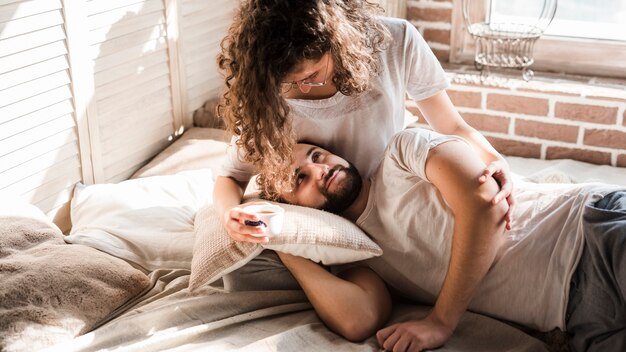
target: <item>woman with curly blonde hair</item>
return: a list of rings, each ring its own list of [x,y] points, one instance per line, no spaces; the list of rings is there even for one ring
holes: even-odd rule
[[[484,137],[464,122],[445,92],[449,84],[442,68],[430,49],[414,26],[402,19],[381,17],[379,5],[367,0],[243,0],[222,43],[218,63],[225,76],[226,89],[218,106],[218,115],[224,119],[227,129],[233,136],[228,152],[229,157],[216,181],[214,197],[216,207],[222,216],[225,229],[234,240],[260,243],[267,241],[263,227],[246,225],[246,220],[257,221],[257,217],[240,206],[243,192],[253,175],[258,174],[257,183],[271,200],[275,194],[274,190],[293,180],[288,172],[293,148],[297,141],[302,140],[331,149],[353,161],[363,176],[368,177],[376,167],[390,138],[404,127],[405,96],[414,99],[427,122],[439,133],[460,135],[475,146],[487,166],[479,181],[483,182],[489,176],[495,177],[501,185],[501,191],[494,199],[494,203],[506,198],[512,204],[511,185],[507,163]]]
[[[282,166],[289,156],[296,139],[288,120],[289,106],[284,98],[295,98],[299,90],[298,85],[284,84],[281,79],[303,62],[330,64],[330,56],[334,67],[332,81],[326,79],[329,94],[320,94],[305,82],[303,88],[308,91],[305,99],[318,99],[338,91],[347,96],[362,92],[367,86],[371,73],[379,71],[380,61],[375,54],[381,51],[388,30],[370,15],[378,7],[365,1],[353,1],[337,2],[342,7],[320,6],[322,2],[312,1],[249,1],[242,6],[222,45],[223,51],[218,58],[219,67],[226,73],[227,90],[223,97],[219,112],[224,119],[229,132],[240,137],[236,145],[245,149],[243,160],[257,166],[258,171],[287,169]],[[261,178],[267,192],[274,182],[288,181],[288,175],[279,172],[262,173]],[[330,74],[327,64],[323,73]]]

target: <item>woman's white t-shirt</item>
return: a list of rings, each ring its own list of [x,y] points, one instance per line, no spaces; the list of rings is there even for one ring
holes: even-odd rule
[[[404,128],[405,104],[406,96],[416,101],[426,99],[447,88],[449,84],[441,65],[415,27],[404,19],[380,17],[380,21],[387,27],[391,35],[387,48],[380,53],[382,72],[371,78],[369,88],[359,95],[346,96],[339,92],[330,98],[317,100],[289,99],[290,113],[298,139],[322,146],[353,162],[363,177],[369,177],[379,164],[385,148],[394,134]],[[228,148],[228,157],[222,169],[221,175],[232,177],[240,181],[248,181],[255,173],[252,165],[242,162],[238,156],[238,150],[234,136]]]

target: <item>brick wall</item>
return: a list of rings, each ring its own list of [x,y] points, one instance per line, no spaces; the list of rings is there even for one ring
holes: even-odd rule
[[[478,73],[470,73],[454,72],[459,68],[446,65],[452,85],[448,92],[451,99],[465,120],[476,129],[482,132],[502,154],[544,159],[573,159],[592,163],[626,167],[626,91],[623,86],[617,85],[613,87],[607,84],[597,85],[591,81],[576,83],[541,77],[526,82],[519,78],[502,74],[481,80]],[[409,110],[419,117],[419,113],[414,106],[409,106]]]
[[[498,73],[481,80],[478,73],[467,67],[447,64],[450,48],[450,25],[452,10],[452,0],[408,0],[407,5],[407,19],[418,28],[448,73],[453,86],[447,91],[453,102],[468,123],[483,133],[502,154],[544,159],[573,159],[592,163],[626,167],[626,82],[614,80],[603,80],[590,77],[569,77],[537,73],[533,80],[526,82],[521,79],[520,70],[509,73]]]
[[[427,1],[421,0],[409,0],[407,3],[407,19],[416,26],[440,61],[447,63],[450,51],[450,36],[452,13],[452,0],[431,0]]]

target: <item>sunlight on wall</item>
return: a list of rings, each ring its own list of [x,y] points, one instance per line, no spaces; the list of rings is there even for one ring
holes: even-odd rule
[[[166,32],[163,26],[157,26],[152,29],[152,34],[151,32],[150,38],[157,38],[153,41],[147,42],[143,45],[143,54],[156,51],[161,47],[166,44],[167,40],[165,36]]]
[[[121,10],[108,10],[105,8],[99,8],[95,5],[87,6],[87,11],[89,18],[89,41],[92,45],[92,58],[96,58],[100,56],[101,52],[100,51],[102,45],[114,35],[114,28],[117,27],[119,22],[126,18],[138,15],[144,7],[144,2],[140,2],[132,5],[126,6]]]

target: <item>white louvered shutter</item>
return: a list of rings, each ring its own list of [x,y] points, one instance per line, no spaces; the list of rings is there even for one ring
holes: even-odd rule
[[[74,184],[82,179],[76,124],[73,116],[74,111],[67,53],[67,40],[64,29],[64,19],[61,0],[14,1],[0,1],[0,194],[20,197],[37,206],[53,218],[60,212],[67,214],[67,207]]]
[[[206,100],[217,96],[224,85],[224,81],[218,73],[218,68],[216,62],[216,57],[219,52],[221,39],[225,36],[239,2],[234,0],[215,0],[211,1],[201,0],[181,0],[181,52],[184,75],[183,79],[186,87],[184,100],[186,119],[190,121],[193,111],[201,107]]]
[[[223,84],[215,60],[221,40],[226,33],[238,0],[0,0],[0,196],[17,195],[42,209],[64,230],[69,230],[69,203],[74,185],[79,181],[87,184],[119,182],[130,176],[192,124],[192,113],[208,99],[216,97]]]
[[[89,112],[90,134],[96,148],[92,152],[95,182],[115,182],[126,179],[148,160],[164,148],[172,138],[175,129],[168,47],[166,35],[166,9],[163,0],[94,0],[86,3],[89,49],[89,57],[92,61],[94,92]]]

